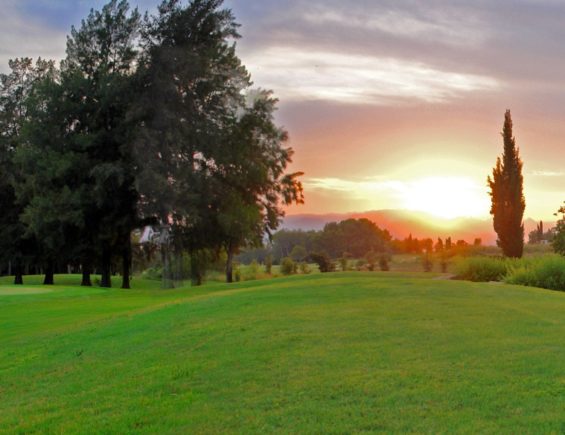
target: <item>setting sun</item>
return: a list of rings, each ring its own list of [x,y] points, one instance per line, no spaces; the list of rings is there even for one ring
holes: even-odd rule
[[[489,203],[485,188],[479,185],[469,177],[430,177],[420,179],[406,184],[403,193],[403,207],[410,210],[422,211],[441,218],[450,219],[460,217],[485,217],[488,213]]]
[[[338,0],[0,0],[0,351],[0,433],[441,433],[565,433],[565,149],[565,46],[565,0],[480,1]]]

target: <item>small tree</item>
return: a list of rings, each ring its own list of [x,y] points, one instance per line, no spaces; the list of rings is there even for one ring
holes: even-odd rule
[[[351,254],[347,252],[343,252],[342,257],[338,260],[340,265],[341,271],[343,271],[344,272],[349,270],[349,259],[351,256]]]
[[[283,275],[291,275],[295,273],[295,262],[290,257],[286,257],[282,259],[281,263],[280,270]]]
[[[304,260],[308,255],[306,249],[301,245],[298,245],[294,246],[290,254],[290,257],[296,262],[300,262]]]
[[[378,260],[380,270],[383,271],[388,271],[390,270],[390,266],[391,256],[387,253],[381,253],[379,256],[379,262]]]
[[[512,121],[510,112],[508,109],[505,114],[505,120],[502,134],[504,143],[504,150],[502,158],[497,158],[496,165],[493,171],[492,178],[488,177],[488,184],[490,188],[491,204],[490,212],[493,216],[493,225],[498,237],[497,243],[502,249],[505,256],[515,258],[523,257],[524,235],[523,216],[525,208],[525,199],[523,193],[522,161],[519,155],[519,150],[516,146],[512,130]]]
[[[552,243],[553,249],[558,253],[565,256],[565,204],[559,208],[559,210],[554,214],[558,217],[561,213],[561,217],[558,221],[555,229],[554,230],[554,237]]]
[[[299,265],[299,269],[302,274],[310,274],[311,272],[309,265],[305,262],[301,262]]]
[[[441,251],[439,254],[439,262],[442,274],[443,273],[447,273],[448,268],[449,264],[449,255],[447,251]]]
[[[433,268],[433,260],[432,256],[429,252],[425,252],[422,257],[421,259],[423,268],[425,272],[431,272]]]
[[[322,252],[323,253],[311,253],[310,256],[311,260],[318,265],[320,272],[324,273],[331,272],[335,271],[335,266],[329,257],[326,253]]]
[[[268,254],[265,259],[265,269],[266,273],[270,275],[272,272],[272,261],[273,263],[272,255],[270,254]]]
[[[375,252],[371,250],[372,251],[367,252],[365,256],[365,258],[368,270],[370,271],[374,271],[376,263],[376,256]]]

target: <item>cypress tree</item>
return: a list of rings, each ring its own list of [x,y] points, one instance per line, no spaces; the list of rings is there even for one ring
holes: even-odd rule
[[[523,180],[522,169],[523,163],[519,155],[519,150],[516,146],[515,139],[512,132],[512,123],[511,114],[508,109],[505,114],[505,120],[502,134],[504,145],[503,159],[499,157],[493,170],[492,178],[488,176],[488,184],[490,188],[491,204],[490,212],[493,217],[493,225],[498,237],[497,243],[502,249],[504,255],[508,257],[521,258],[523,253],[524,241],[524,235],[523,216],[525,208],[525,199],[523,193]]]

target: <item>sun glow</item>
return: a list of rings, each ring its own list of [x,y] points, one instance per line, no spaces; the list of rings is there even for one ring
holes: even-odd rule
[[[312,178],[304,180],[304,185],[307,191],[321,194],[331,198],[335,207],[335,197],[342,197],[354,202],[355,206],[347,211],[391,209],[401,209],[419,212],[446,220],[465,217],[488,218],[490,203],[486,185],[471,176],[449,176],[423,177],[404,180],[399,177],[381,177],[359,179],[321,178]]]
[[[486,187],[480,185],[472,179],[467,177],[430,177],[416,180],[406,184],[403,194],[403,207],[407,209],[425,212],[444,219],[451,219],[459,217],[487,217],[489,208],[489,200]]]

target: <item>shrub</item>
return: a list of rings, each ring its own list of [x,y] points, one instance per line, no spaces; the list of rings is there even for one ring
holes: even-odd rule
[[[507,273],[508,267],[512,260],[495,257],[468,257],[458,261],[456,264],[456,278],[461,279],[478,282],[501,281]]]
[[[318,265],[320,272],[324,273],[331,272],[335,270],[335,266],[327,254],[322,252],[323,253],[311,253],[310,256],[311,260]]]
[[[153,267],[149,268],[142,272],[141,276],[143,279],[154,280],[161,280],[162,278],[162,267],[158,266]]]
[[[560,207],[556,214],[554,215],[559,216],[561,213],[561,217],[558,221],[556,226],[554,230],[554,235],[553,239],[552,244],[554,251],[560,254],[565,256],[565,201],[564,205]]]
[[[265,270],[267,274],[271,274],[272,270],[272,261],[273,263],[272,255],[270,254],[268,254],[265,259]]]
[[[339,259],[339,263],[340,265],[341,271],[345,271],[344,272],[348,270],[348,259],[344,257],[342,257]]]
[[[367,267],[369,271],[373,271],[375,269],[376,259],[376,254],[372,250],[368,252],[367,252],[365,256]]]
[[[298,262],[303,261],[307,256],[307,252],[303,245],[295,245],[292,250],[289,256],[293,261]]]
[[[433,259],[430,253],[425,253],[421,258],[422,265],[425,272],[431,272],[433,268]]]
[[[509,266],[507,275],[505,278],[505,282],[512,284],[531,286],[555,290],[565,291],[565,258],[560,257],[555,255],[551,255],[517,263]]]
[[[310,274],[311,272],[311,270],[308,264],[309,263],[303,262],[302,261],[299,265],[300,272],[303,274]]]
[[[242,276],[241,275],[241,270],[239,265],[237,264],[238,265],[234,265],[233,270],[234,278],[235,282],[237,282],[241,281]]]
[[[257,261],[253,260],[250,264],[250,265],[245,268],[243,273],[245,281],[254,280],[258,279],[258,276],[260,272],[260,267]]]
[[[379,260],[379,267],[381,271],[389,271],[390,269],[391,256],[385,253],[380,255]]]
[[[361,271],[365,268],[366,264],[366,261],[363,259],[358,259],[356,263],[356,269],[357,271]]]
[[[292,275],[295,271],[295,264],[291,257],[284,257],[281,261],[280,272],[284,275]]]
[[[449,259],[448,255],[446,255],[445,251],[442,251],[439,255],[439,261],[440,269],[442,273],[446,273],[448,270],[449,263]]]

